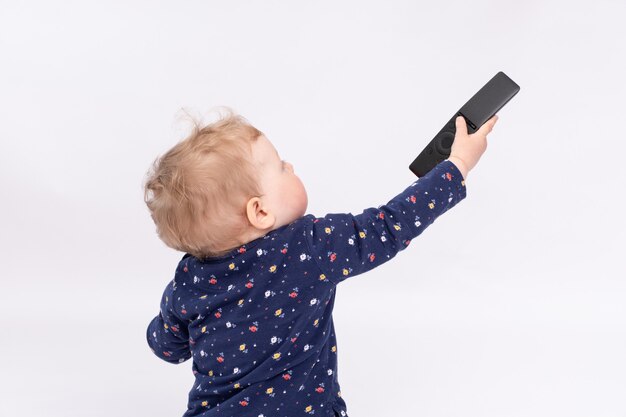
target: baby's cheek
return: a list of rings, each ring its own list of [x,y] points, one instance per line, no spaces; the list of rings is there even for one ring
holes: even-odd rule
[[[301,213],[305,213],[308,203],[308,197],[305,189],[303,185],[302,186],[300,190],[300,198],[299,198]]]

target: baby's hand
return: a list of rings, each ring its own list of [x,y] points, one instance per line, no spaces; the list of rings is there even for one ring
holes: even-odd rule
[[[463,175],[464,179],[467,178],[468,173],[477,163],[487,147],[487,135],[490,133],[498,119],[497,115],[494,116],[481,126],[479,130],[472,134],[468,134],[466,122],[463,116],[456,117],[456,132],[449,159],[452,162],[457,166]]]

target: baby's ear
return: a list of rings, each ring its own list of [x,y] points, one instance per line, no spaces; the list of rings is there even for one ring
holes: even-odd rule
[[[274,225],[276,220],[274,215],[263,208],[262,204],[262,200],[258,197],[252,197],[248,202],[246,206],[246,211],[247,217],[250,223],[256,228],[262,230],[269,229]]]

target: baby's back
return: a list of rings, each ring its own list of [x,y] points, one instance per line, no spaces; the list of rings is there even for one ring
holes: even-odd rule
[[[214,408],[217,416],[220,409],[253,410],[255,417],[265,410],[265,415],[280,415],[291,416],[334,405],[338,412],[345,409],[336,377],[337,349],[332,319],[335,285],[322,274],[312,258],[305,239],[305,222],[313,222],[313,216],[309,215],[297,220],[243,246],[222,257],[203,262],[187,254],[180,262],[175,277],[166,290],[162,307],[163,326],[156,317],[149,329],[149,342],[157,355],[168,361],[178,363],[192,357],[196,381],[190,393],[188,416],[195,416]],[[171,349],[177,338],[181,349]]]

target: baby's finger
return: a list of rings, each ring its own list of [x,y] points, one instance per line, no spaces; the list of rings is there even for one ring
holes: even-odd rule
[[[456,127],[456,132],[459,133],[467,135],[468,134],[467,125],[463,116],[458,116],[455,121]]]
[[[495,114],[493,117],[489,119],[486,123],[483,124],[479,130],[474,133],[476,134],[480,134],[485,135],[485,136],[491,132],[493,128],[499,117]]]

